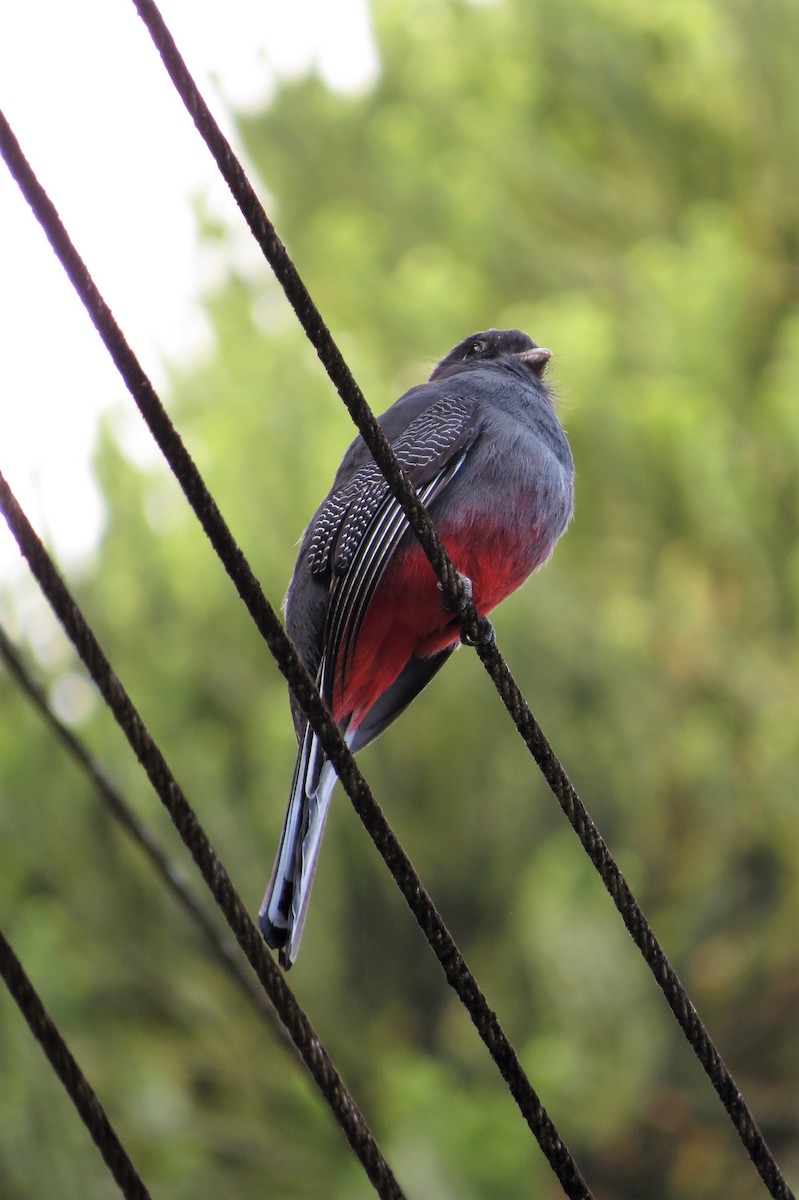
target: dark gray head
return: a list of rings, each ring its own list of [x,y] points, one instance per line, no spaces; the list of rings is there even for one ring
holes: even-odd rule
[[[528,335],[518,330],[492,330],[471,334],[455,347],[439,364],[431,374],[430,379],[437,380],[484,363],[506,364],[518,374],[520,364],[539,381],[552,354],[549,350],[536,345]]]

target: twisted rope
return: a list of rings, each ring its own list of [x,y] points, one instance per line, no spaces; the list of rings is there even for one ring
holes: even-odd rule
[[[257,980],[244,965],[231,939],[223,935],[204,908],[188,882],[181,867],[171,860],[145,823],[141,820],[82,742],[54,713],[42,688],[36,683],[9,636],[0,624],[0,656],[8,672],[42,717],[47,725],[69,754],[89,778],[105,807],[114,820],[139,848],[173,898],[198,928],[209,949],[237,987],[276,1033],[285,1039],[285,1031],[276,1019],[274,1012]]]
[[[4,934],[0,929],[0,974],[56,1074],[62,1083],[126,1200],[151,1200],[151,1196],[119,1139],[102,1105],[75,1059]]]

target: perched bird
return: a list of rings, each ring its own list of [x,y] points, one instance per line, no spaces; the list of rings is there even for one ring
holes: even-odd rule
[[[571,452],[543,377],[551,354],[518,330],[489,330],[463,339],[433,371],[428,382],[411,389],[378,419],[427,508],[457,570],[471,582],[471,597],[479,613],[486,615],[548,558],[573,514],[573,468]],[[445,605],[434,572],[362,438],[348,448],[331,489],[304,533],[286,601],[287,629],[354,753],[381,734],[435,675],[459,643],[459,618]],[[299,749],[286,818],[271,879],[258,917],[261,932],[287,969],[296,959],[331,796],[337,777],[292,695],[291,705]]]

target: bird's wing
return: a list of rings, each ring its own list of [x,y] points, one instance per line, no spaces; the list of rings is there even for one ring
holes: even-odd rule
[[[409,526],[403,510],[390,491],[379,467],[371,459],[325,501],[315,521],[309,548],[309,562],[315,575],[330,574],[330,598],[319,678],[321,689],[329,704],[332,700],[333,681],[347,668],[367,608],[386,567]],[[447,393],[416,417],[396,439],[392,446],[414,485],[422,502],[428,505],[441,493],[460,468],[479,434],[482,423],[477,404]],[[322,759],[317,759],[316,768],[309,772],[310,781],[317,779]]]
[[[388,485],[377,463],[371,457],[341,486],[332,491],[314,519],[308,557],[312,572],[317,575],[333,574],[344,576],[362,545],[364,534],[390,494]],[[446,469],[453,459],[473,441],[478,431],[477,403],[448,392],[430,404],[399,433],[392,444],[395,453],[417,489],[431,483],[440,471]]]

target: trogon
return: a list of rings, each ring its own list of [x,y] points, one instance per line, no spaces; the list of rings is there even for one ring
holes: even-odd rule
[[[477,612],[487,614],[549,557],[573,514],[573,459],[544,375],[552,353],[518,330],[491,330],[468,336],[441,361],[426,382],[409,390],[378,419],[428,511],[457,570],[470,584]],[[351,750],[356,753],[380,735],[442,667],[460,641],[459,617],[447,607],[431,566],[361,437],[349,446],[329,491],[304,533],[286,601],[286,628],[331,710]],[[264,937],[287,969],[296,958],[330,801],[337,777],[293,695],[290,703],[299,747],[289,802],[274,868],[258,919]]]

